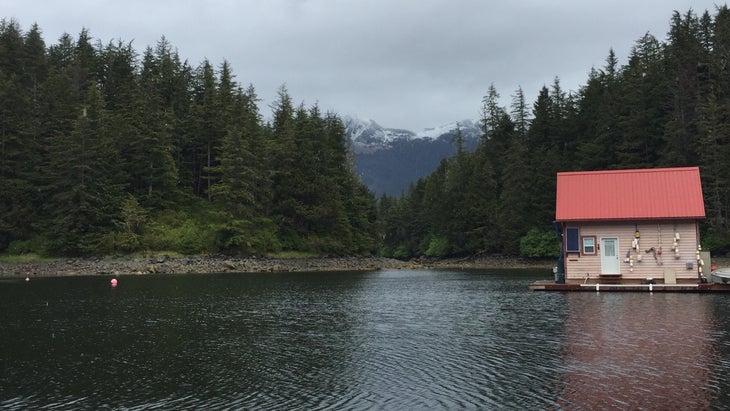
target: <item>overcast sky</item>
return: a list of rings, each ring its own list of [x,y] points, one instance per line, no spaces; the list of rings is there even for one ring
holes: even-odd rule
[[[559,77],[564,90],[576,90],[585,83],[591,67],[602,68],[610,48],[614,49],[621,65],[625,64],[632,45],[647,32],[664,41],[673,11],[715,12],[716,1],[694,0],[577,0],[555,1],[533,0],[183,0],[0,0],[0,18],[15,18],[25,32],[37,22],[47,45],[55,44],[65,31],[76,39],[82,28],[87,28],[92,36],[106,44],[113,40],[129,41],[140,54],[164,35],[182,57],[195,67],[206,58],[218,68],[227,59],[240,85],[253,84],[262,100],[260,110],[267,118],[277,89],[285,83],[295,103],[319,104],[321,110],[373,120],[386,127],[418,130],[464,119],[476,119],[488,87],[493,82],[507,107],[518,87],[522,87],[531,107],[540,88]]]

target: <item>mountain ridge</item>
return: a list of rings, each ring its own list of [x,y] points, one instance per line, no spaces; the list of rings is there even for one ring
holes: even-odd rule
[[[474,150],[478,144],[481,134],[478,123],[472,120],[457,121],[417,132],[404,129],[390,128],[383,127],[374,120],[364,120],[347,115],[343,120],[346,135],[355,163],[355,169],[362,182],[377,195],[401,196],[409,187],[419,179],[432,173],[443,159],[452,156],[456,151],[455,137],[457,128],[460,130],[466,150]]]

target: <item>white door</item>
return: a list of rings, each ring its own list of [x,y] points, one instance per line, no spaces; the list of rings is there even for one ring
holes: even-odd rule
[[[618,238],[601,238],[601,264],[602,274],[620,274],[620,265],[618,247]]]

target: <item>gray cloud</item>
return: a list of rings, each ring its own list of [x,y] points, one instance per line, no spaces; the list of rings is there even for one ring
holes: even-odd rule
[[[275,0],[209,1],[143,0],[113,1],[89,0],[47,1],[3,0],[3,18],[16,18],[25,30],[37,21],[48,45],[55,43],[64,31],[76,37],[83,26],[104,43],[114,40],[132,41],[138,51],[155,44],[164,35],[194,67],[207,57],[216,67],[225,59],[232,65],[237,81],[244,85],[253,84],[263,101],[260,108],[265,116],[279,86],[286,83],[293,100],[309,105],[317,102],[322,110],[374,119],[383,125],[418,130],[461,119],[477,117],[482,97],[493,82],[507,106],[517,87],[522,87],[531,105],[541,86],[551,84],[557,75],[564,90],[575,90],[585,82],[591,67],[602,67],[611,46],[623,64],[634,42],[647,31],[664,40],[673,10],[715,11],[714,1],[666,0],[596,2],[581,0],[560,1],[404,0]]]

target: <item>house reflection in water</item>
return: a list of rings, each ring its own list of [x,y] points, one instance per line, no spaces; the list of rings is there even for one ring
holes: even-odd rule
[[[570,293],[565,297],[569,315],[565,320],[565,338],[562,366],[564,386],[557,402],[568,409],[708,409],[717,393],[707,389],[719,359],[713,336],[713,310],[706,296],[696,294],[650,293]]]

